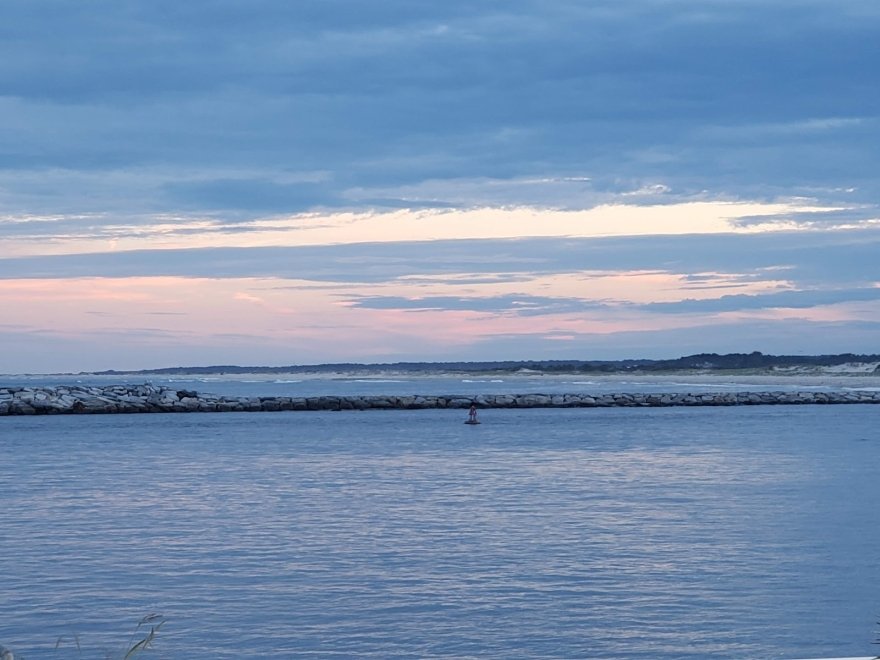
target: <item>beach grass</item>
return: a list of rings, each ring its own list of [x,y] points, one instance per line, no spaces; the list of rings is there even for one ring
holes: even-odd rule
[[[159,613],[150,613],[142,618],[136,625],[122,651],[115,655],[108,652],[105,656],[108,660],[130,660],[139,654],[152,648],[154,642],[161,628],[167,621],[166,617]],[[82,656],[83,649],[79,635],[75,633],[68,635],[63,635],[57,638],[54,647],[56,651],[64,650],[72,644],[76,648],[77,656]],[[0,645],[0,660],[26,660],[26,656],[15,654],[12,650]]]

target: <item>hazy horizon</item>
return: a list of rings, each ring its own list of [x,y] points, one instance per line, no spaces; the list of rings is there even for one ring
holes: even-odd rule
[[[44,372],[0,373],[0,376],[57,376],[151,374],[222,375],[306,373],[339,373],[347,371],[410,371],[417,374],[419,369],[438,372],[445,368],[452,372],[461,371],[479,373],[478,367],[489,371],[536,372],[542,368],[559,369],[567,364],[586,366],[592,363],[604,364],[620,370],[606,372],[598,371],[584,372],[594,376],[626,374],[639,371],[638,363],[658,369],[657,374],[679,371],[694,371],[717,372],[774,370],[774,364],[747,366],[701,366],[663,365],[698,357],[713,356],[728,364],[731,358],[750,354],[745,353],[718,354],[718,353],[684,355],[656,359],[631,357],[618,360],[558,359],[535,360],[459,361],[334,362],[275,365],[265,364],[186,364],[135,369],[116,369],[86,370],[75,372]],[[791,365],[803,368],[818,368],[845,365],[854,368],[841,370],[841,374],[873,376],[873,371],[866,371],[858,366],[880,363],[880,354],[768,355],[756,351],[767,363],[782,359]]]

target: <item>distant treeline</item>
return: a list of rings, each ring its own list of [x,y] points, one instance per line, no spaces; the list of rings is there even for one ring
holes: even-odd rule
[[[101,371],[98,375],[143,374],[171,375],[180,374],[212,375],[225,374],[323,373],[376,371],[415,372],[453,372],[506,373],[527,370],[549,373],[610,373],[640,371],[649,372],[692,370],[745,370],[781,368],[834,366],[849,363],[880,363],[880,355],[858,355],[849,353],[833,355],[803,356],[773,356],[756,351],[751,353],[734,353],[728,354],[704,353],[666,360],[635,359],[607,361],[583,360],[553,360],[454,362],[405,362],[370,364],[356,363],[340,363],[309,365],[261,366],[222,365],[199,367],[176,367],[131,371]]]

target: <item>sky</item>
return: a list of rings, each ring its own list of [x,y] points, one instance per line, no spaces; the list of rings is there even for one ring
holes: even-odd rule
[[[193,365],[283,365],[343,362],[667,358],[703,352],[880,353],[880,2],[869,0],[230,0],[2,0],[0,21],[0,373],[48,373]]]

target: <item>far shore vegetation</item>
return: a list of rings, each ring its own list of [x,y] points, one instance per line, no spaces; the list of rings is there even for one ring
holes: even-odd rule
[[[865,375],[880,375],[880,354],[860,355],[849,353],[829,355],[770,355],[756,351],[749,353],[702,353],[671,359],[569,360],[477,361],[365,363],[333,363],[308,365],[262,366],[218,365],[210,366],[182,366],[128,371],[110,370],[89,373],[96,375],[172,375],[299,374],[392,372],[403,373],[458,373],[507,374],[534,372],[552,374],[577,374],[664,373],[700,371],[706,373],[767,373],[783,375],[787,373],[809,374],[839,367],[850,374],[853,370],[843,369],[848,365],[862,365],[856,372]]]

